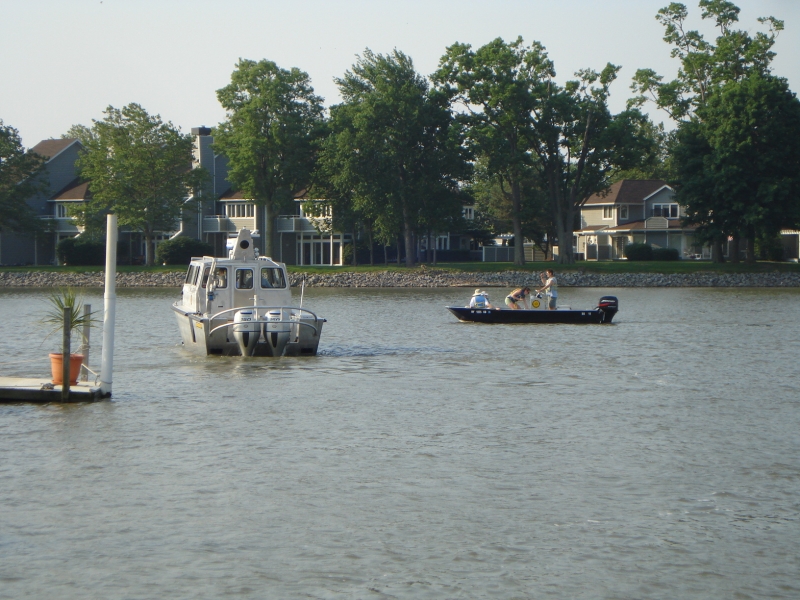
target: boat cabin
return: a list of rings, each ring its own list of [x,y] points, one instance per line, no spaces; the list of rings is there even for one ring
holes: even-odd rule
[[[229,255],[227,259],[205,256],[192,258],[184,283],[182,303],[185,309],[198,313],[215,313],[232,308],[258,305],[279,307],[291,305],[291,295],[290,284],[284,264],[275,262],[270,258],[258,256],[249,231],[243,228],[236,237],[229,240]]]

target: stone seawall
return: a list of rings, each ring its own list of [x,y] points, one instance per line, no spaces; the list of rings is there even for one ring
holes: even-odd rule
[[[536,286],[540,283],[537,273],[509,271],[490,273],[449,272],[427,268],[406,272],[386,271],[369,273],[335,272],[328,274],[290,274],[291,286],[298,286],[305,275],[307,286],[318,287],[515,287],[523,285]],[[762,273],[724,274],[712,272],[701,272],[690,274],[598,274],[578,272],[557,273],[559,285],[566,287],[800,287],[800,273]],[[102,272],[73,273],[45,272],[15,273],[1,272],[0,287],[103,287],[104,277]],[[182,287],[184,272],[169,273],[117,273],[117,287]]]

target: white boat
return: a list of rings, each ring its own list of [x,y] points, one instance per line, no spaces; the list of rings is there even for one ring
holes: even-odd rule
[[[206,355],[214,354],[252,356],[312,356],[317,354],[324,319],[302,307],[302,294],[299,308],[292,306],[292,296],[285,265],[266,257],[258,257],[249,229],[242,229],[236,238],[228,240],[229,258],[192,257],[183,287],[181,299],[173,304],[184,347],[196,353]]]

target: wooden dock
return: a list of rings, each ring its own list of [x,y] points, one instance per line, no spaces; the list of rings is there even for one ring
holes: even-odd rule
[[[11,377],[0,377],[0,403],[12,403],[16,402],[35,403],[62,403],[62,385],[54,385],[49,381],[42,379]],[[91,402],[105,399],[100,386],[79,381],[76,385],[70,385],[68,402]]]

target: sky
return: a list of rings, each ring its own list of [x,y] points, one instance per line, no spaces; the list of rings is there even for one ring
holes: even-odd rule
[[[238,59],[269,59],[286,69],[296,67],[308,73],[315,90],[328,106],[341,102],[334,79],[343,75],[367,48],[382,55],[398,49],[411,57],[418,72],[428,75],[434,72],[447,47],[458,41],[478,47],[496,38],[542,42],[555,64],[559,81],[567,81],[580,68],[602,69],[608,62],[623,67],[611,89],[611,108],[614,113],[624,109],[633,75],[638,68],[650,68],[670,79],[678,70],[655,14],[671,0],[414,0],[0,0],[0,120],[18,130],[24,146],[29,148],[44,139],[61,137],[73,124],[92,125],[109,105],[119,108],[134,102],[188,133],[192,127],[216,125],[226,119],[215,92],[228,84]],[[778,36],[773,72],[788,79],[791,89],[800,90],[800,0],[733,0],[741,9],[739,27],[753,34],[759,29],[758,16],[774,16],[785,21],[786,29]],[[689,25],[714,39],[713,26],[701,20],[697,0],[683,0],[690,10]],[[664,114],[651,109],[651,118],[672,127]]]

